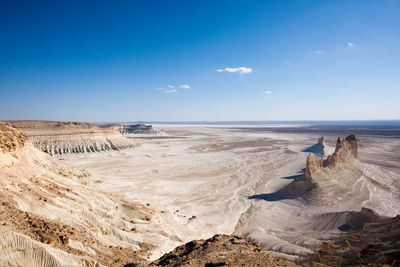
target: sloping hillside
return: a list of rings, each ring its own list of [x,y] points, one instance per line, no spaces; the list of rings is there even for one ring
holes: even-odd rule
[[[63,163],[40,151],[34,147],[27,136],[7,123],[0,122],[0,194],[1,198],[0,213],[0,266],[99,266],[98,264],[109,266],[120,266],[129,261],[143,262],[151,246],[144,239],[139,230],[151,221],[152,211],[138,204],[131,204],[117,197],[96,191],[87,186],[89,174],[84,170],[78,169]]]

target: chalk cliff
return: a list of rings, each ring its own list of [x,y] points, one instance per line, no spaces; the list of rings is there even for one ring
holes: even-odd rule
[[[24,132],[30,137],[35,147],[51,155],[71,153],[86,153],[110,150],[118,150],[136,147],[138,143],[128,139],[120,134],[119,132],[109,129],[102,128],[94,124],[78,122],[64,122],[42,121],[12,121],[11,124]]]
[[[117,131],[124,135],[161,135],[165,134],[163,130],[157,129],[152,125],[138,124],[103,124],[105,125],[100,125],[100,127]]]

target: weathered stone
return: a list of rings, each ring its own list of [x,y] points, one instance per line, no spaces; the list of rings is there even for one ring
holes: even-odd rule
[[[316,155],[312,153],[311,152],[307,158],[306,165],[306,177],[308,178],[312,178],[312,175],[316,172],[320,171],[321,169],[320,163]]]
[[[15,127],[21,130],[29,136],[34,146],[39,149],[51,155],[59,154],[80,153],[89,153],[110,150],[119,150],[127,148],[132,148],[138,146],[138,143],[131,140],[125,137],[120,133],[114,130],[100,127],[94,124],[78,122],[64,122],[42,121],[14,121],[10,123]]]
[[[339,167],[344,165],[353,159],[357,159],[358,157],[358,147],[356,137],[353,135],[348,135],[343,141],[339,138],[338,138],[335,151],[332,155],[328,156],[327,161],[327,166],[330,167]]]

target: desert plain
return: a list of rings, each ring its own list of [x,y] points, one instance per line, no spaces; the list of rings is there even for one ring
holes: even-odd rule
[[[141,146],[117,151],[112,150],[95,153],[56,155],[57,158],[71,165],[86,169],[91,175],[91,186],[96,189],[121,196],[129,201],[146,206],[154,212],[151,222],[135,226],[139,240],[154,245],[148,259],[153,261],[177,246],[195,239],[205,239],[217,234],[238,235],[261,246],[265,251],[294,260],[307,258],[320,248],[323,242],[333,242],[348,232],[349,221],[359,220],[362,228],[364,216],[360,209],[367,208],[384,217],[393,217],[400,213],[400,132],[398,127],[360,125],[359,127],[293,124],[243,125],[165,124],[154,126],[165,131],[164,135],[144,135],[129,137]],[[304,176],[307,156],[311,153],[323,158],[335,151],[336,139],[355,133],[358,143],[358,159],[345,166],[318,173],[313,177],[316,182],[310,190],[299,187],[284,189],[298,178]]]

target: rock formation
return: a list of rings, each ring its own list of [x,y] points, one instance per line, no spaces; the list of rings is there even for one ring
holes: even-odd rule
[[[0,266],[120,266],[133,260],[137,262],[145,262],[142,258],[147,256],[147,251],[152,247],[143,238],[139,232],[142,227],[146,227],[152,215],[152,211],[147,207],[130,203],[116,196],[99,192],[87,186],[89,175],[86,171],[72,167],[36,149],[26,135],[9,124],[0,121]]]
[[[110,150],[117,150],[134,147],[138,145],[137,143],[122,136],[119,132],[112,130],[98,127],[97,125],[87,123],[75,122],[63,122],[41,121],[14,121],[10,123],[15,127],[20,129],[26,133],[31,139],[35,147],[51,155],[57,154],[76,153],[86,153]]]
[[[156,261],[150,264],[150,266],[233,266],[281,266],[294,267],[299,266],[294,263],[268,254],[255,244],[247,241],[244,239],[236,236],[222,235],[216,235],[208,240],[194,240],[178,247],[173,251],[165,255]]]
[[[306,177],[308,178],[312,178],[312,175],[322,169],[321,162],[319,162],[317,157],[315,154],[311,153],[310,153],[307,158],[306,165]],[[321,160],[322,162],[322,159]]]
[[[333,154],[327,157],[326,164],[327,167],[340,167],[353,160],[358,158],[358,150],[356,137],[354,135],[350,135],[341,141],[340,136],[337,140],[335,151]],[[324,163],[322,156],[319,161],[315,153],[310,153],[307,158],[306,165],[306,171],[305,176],[308,178],[312,178],[313,174],[324,169]],[[321,137],[316,145],[312,146],[313,149],[324,143],[323,137]],[[309,149],[303,151],[310,151]],[[318,149],[319,152],[322,149]],[[322,153],[316,153],[320,155]]]
[[[100,126],[100,127],[114,130],[119,132],[124,135],[131,135],[129,134],[136,135],[161,135],[165,133],[161,130],[154,128],[153,125],[137,124],[130,125],[128,124],[105,124]]]
[[[124,126],[121,133],[124,134],[135,134],[154,135],[158,135],[163,133],[162,131],[154,128],[153,125],[135,124],[137,125],[124,125]]]
[[[358,147],[356,137],[353,135],[349,135],[343,140],[341,140],[339,136],[338,140],[337,140],[335,152],[327,158],[327,166],[330,167],[340,167],[346,164],[347,162],[358,158]]]

